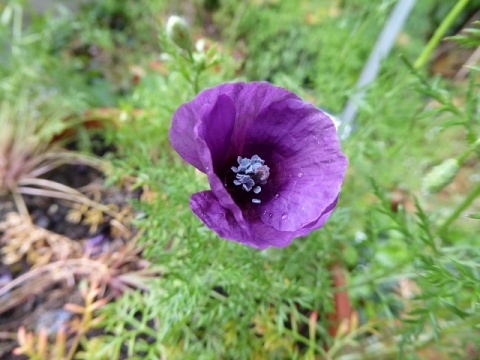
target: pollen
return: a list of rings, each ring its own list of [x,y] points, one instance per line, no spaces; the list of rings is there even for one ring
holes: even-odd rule
[[[253,190],[253,194],[259,194],[262,190],[261,186],[266,184],[270,174],[270,168],[266,165],[264,160],[257,155],[254,155],[250,158],[243,158],[239,155],[237,159],[238,165],[237,167],[231,167],[231,170],[237,175],[233,183],[235,186],[241,186],[244,191],[249,192]],[[261,200],[257,198],[252,198],[252,202],[256,204],[261,203]]]

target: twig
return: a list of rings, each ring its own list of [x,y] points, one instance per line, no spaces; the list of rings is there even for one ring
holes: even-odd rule
[[[80,154],[68,151],[49,151],[32,159],[32,163],[27,165],[34,170],[27,175],[32,178],[35,178],[48,172],[64,164],[81,165],[86,165],[103,172],[107,171],[107,166],[105,162],[101,160],[88,155]],[[43,163],[47,163],[45,165],[41,166]]]
[[[87,205],[93,208],[97,208],[104,212],[104,213],[121,222],[123,220],[121,215],[114,211],[109,207],[92,200],[78,191],[68,186],[52,181],[44,179],[28,178],[19,180],[19,185],[31,185],[41,187],[44,189],[31,188],[23,186],[18,188],[18,191],[23,194],[30,195],[43,196],[62,199]],[[53,189],[54,191],[45,189],[46,188]]]
[[[28,209],[22,196],[17,186],[15,186],[11,191],[12,196],[16,206],[20,214],[24,216],[29,217],[29,214]]]
[[[76,273],[97,273],[104,274],[108,272],[109,270],[108,266],[97,261],[84,258],[78,259],[70,259],[58,261],[35,268],[7,283],[7,284],[0,288],[0,298],[9,291],[25,282],[30,281],[43,274],[44,273],[51,273],[55,280],[57,281],[65,277],[65,271],[69,270]]]

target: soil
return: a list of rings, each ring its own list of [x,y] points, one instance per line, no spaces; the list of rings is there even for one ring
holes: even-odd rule
[[[17,226],[26,226],[34,232],[40,229],[48,230],[44,236],[54,238],[58,235],[61,240],[69,243],[71,251],[67,251],[67,258],[87,257],[92,259],[108,252],[114,252],[126,245],[135,232],[127,221],[135,215],[128,200],[140,198],[141,191],[130,191],[125,187],[121,188],[113,187],[105,188],[102,174],[88,166],[70,165],[51,171],[46,178],[82,191],[100,203],[114,207],[125,214],[126,223],[122,224],[128,231],[123,233],[112,226],[112,218],[105,215],[95,227],[81,221],[76,223],[69,220],[69,215],[76,205],[62,200],[37,196],[25,196],[24,199],[31,217],[32,224],[28,226],[20,222]],[[25,357],[12,355],[12,349],[18,345],[15,339],[18,329],[22,326],[31,331],[46,327],[50,333],[56,333],[61,325],[72,318],[72,314],[62,309],[66,303],[82,304],[83,300],[77,288],[81,277],[76,274],[71,274],[71,281],[60,281],[43,276],[34,283],[23,283],[0,296],[0,360],[21,359]],[[0,223],[8,223],[5,231],[0,230],[0,290],[11,281],[15,281],[18,277],[34,271],[45,264],[35,262],[46,250],[52,252],[49,262],[58,261],[62,255],[57,255],[55,247],[48,243],[48,239],[37,242],[19,260],[13,263],[6,261],[9,249],[16,241],[7,236],[12,226],[9,222],[15,216],[16,210],[12,198],[4,195],[0,200]],[[130,269],[136,265],[129,264]],[[84,215],[80,220],[86,220]],[[112,293],[106,293],[112,298]]]

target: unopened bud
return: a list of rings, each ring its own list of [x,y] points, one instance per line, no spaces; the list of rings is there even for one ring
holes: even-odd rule
[[[178,16],[173,15],[168,19],[166,27],[166,33],[168,38],[175,44],[179,47],[190,52],[192,48],[192,43],[190,35],[190,30],[188,25],[186,21],[182,18]]]
[[[207,65],[207,60],[208,62],[207,56],[203,53],[197,52],[193,54],[193,58],[195,66],[199,71],[202,71],[206,69]]]
[[[458,172],[460,168],[460,164],[457,159],[447,159],[437,166],[436,166],[427,174],[423,180],[423,188],[426,192],[431,193],[435,193],[441,190],[446,186],[452,182]]]

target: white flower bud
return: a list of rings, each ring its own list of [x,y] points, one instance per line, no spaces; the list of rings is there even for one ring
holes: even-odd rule
[[[168,38],[175,44],[179,47],[190,52],[192,48],[192,43],[190,35],[190,31],[188,23],[182,18],[174,15],[169,17],[166,27],[166,33]]]

